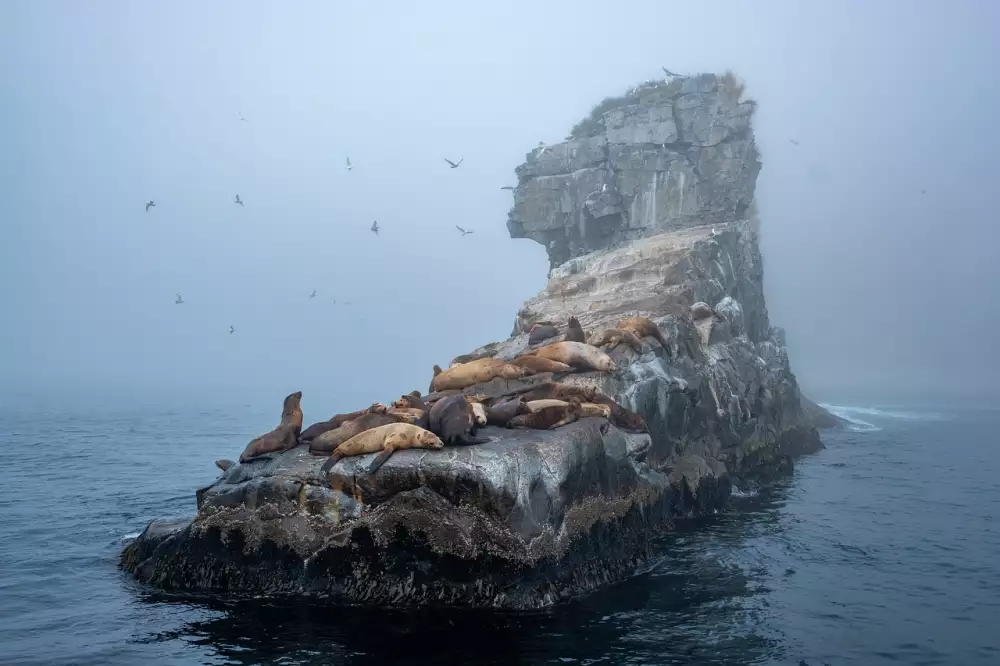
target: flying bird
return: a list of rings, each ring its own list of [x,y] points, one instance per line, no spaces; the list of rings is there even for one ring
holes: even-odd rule
[[[145,212],[149,212],[148,211],[151,207],[155,207],[156,203],[152,200],[150,200],[146,202],[145,207]]]
[[[668,77],[678,77],[682,75],[680,75],[672,72],[668,69],[665,67],[661,66],[661,68]]]
[[[175,304],[180,304],[184,303],[184,302],[180,293],[176,294]]]
[[[456,224],[456,227],[461,233],[463,237],[469,234],[474,233],[474,230],[469,229],[469,230],[464,229]]]
[[[799,143],[797,140],[793,139],[789,139],[792,144],[795,145],[799,145]]]
[[[348,155],[346,162],[346,170],[351,171],[353,167],[350,159]]]
[[[464,157],[457,162],[452,162],[452,161],[447,158],[443,158],[450,166],[450,168],[455,169],[453,168],[458,168],[463,161],[464,161]]]
[[[920,192],[922,195],[926,193],[926,189],[921,189],[921,192]]]
[[[237,204],[241,205],[241,207],[244,206],[244,203],[240,198],[239,194],[236,194],[235,200],[234,203]]]
[[[241,112],[238,112],[239,118],[242,122],[248,122]]]
[[[504,190],[513,190],[516,189],[512,186],[503,186],[499,189]]]
[[[314,289],[310,295],[309,298],[315,298],[316,294],[317,293],[315,289]]]
[[[229,328],[229,333],[230,335],[234,333],[235,332],[235,328],[231,325]]]
[[[379,234],[379,227],[378,225],[377,220],[373,222],[373,224],[370,229],[373,232],[377,235]]]

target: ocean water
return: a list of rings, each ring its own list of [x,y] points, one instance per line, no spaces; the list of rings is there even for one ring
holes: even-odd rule
[[[549,611],[518,614],[448,609],[404,611],[332,607],[306,602],[175,597],[142,588],[116,569],[120,550],[151,518],[192,514],[194,489],[216,478],[215,458],[235,458],[249,437],[272,426],[274,406],[247,404],[205,409],[0,408],[0,445],[5,456],[0,507],[0,664],[362,664],[383,663],[594,664],[1000,664],[1000,484],[1000,411],[830,405],[854,424],[850,431],[823,434],[828,449],[799,461],[793,476],[765,486],[739,489],[730,512],[685,524],[659,544],[662,559],[648,572]]]

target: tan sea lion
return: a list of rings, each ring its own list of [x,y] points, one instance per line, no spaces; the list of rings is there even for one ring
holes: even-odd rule
[[[538,344],[546,340],[557,336],[559,332],[555,326],[547,323],[536,323],[531,326],[528,339],[529,345],[533,345]]]
[[[368,468],[368,474],[374,474],[395,451],[411,448],[441,449],[444,445],[441,439],[426,429],[407,423],[396,423],[380,426],[358,434],[339,445],[320,468],[323,473],[328,473],[341,458],[379,452]]]
[[[527,368],[535,373],[550,372],[573,372],[573,367],[561,362],[529,354],[520,356],[509,362],[513,365]]]
[[[326,421],[315,423],[303,430],[299,436],[299,444],[306,444],[310,442],[322,433],[332,430],[340,426],[344,423],[358,418],[368,413],[381,413],[385,411],[386,407],[380,403],[373,403],[369,408],[349,413],[339,414]]]
[[[563,337],[563,341],[576,342],[584,343],[587,337],[579,321],[575,316],[571,316],[568,321],[567,325],[567,329]]]
[[[704,319],[714,315],[714,311],[711,306],[704,302],[696,302],[691,307],[691,314],[693,319],[696,320]]]
[[[488,420],[486,407],[480,402],[469,401],[472,408],[475,420],[478,426],[485,426]]]
[[[472,404],[462,395],[455,395],[440,399],[430,408],[429,421],[430,430],[440,437],[448,445],[466,445],[486,443],[488,439],[474,438],[478,424]]]
[[[523,414],[515,417],[509,422],[508,427],[515,428],[546,429],[554,429],[576,421],[581,415],[581,401],[576,398],[571,398],[567,404],[563,405],[545,407],[537,411],[527,414]]]
[[[524,393],[521,397],[526,401],[546,399],[559,399],[568,400],[573,397],[577,397],[581,402],[586,402],[607,405],[611,410],[611,416],[610,421],[618,428],[631,432],[647,433],[649,430],[642,416],[621,406],[612,398],[592,387],[570,385],[553,382],[547,382]]]
[[[236,464],[235,462],[227,459],[222,459],[214,461],[217,467],[224,472]]]
[[[432,392],[450,389],[464,389],[475,384],[486,382],[498,377],[506,379],[515,379],[533,374],[529,369],[515,366],[505,362],[490,358],[485,358],[452,367],[445,371],[441,371],[439,366],[434,366],[435,374],[431,383]]]
[[[613,347],[621,343],[627,344],[630,347],[638,354],[642,354],[642,344],[639,338],[631,331],[619,329],[607,329],[598,334],[594,334],[587,343],[596,347],[600,347],[606,345]]]
[[[328,455],[342,443],[360,433],[380,426],[407,421],[406,417],[396,414],[392,414],[387,411],[378,413],[367,413],[351,421],[347,421],[337,428],[323,433],[312,440],[309,446],[309,452],[314,455]]]
[[[612,410],[609,405],[603,404],[585,402],[581,404],[581,411],[580,418],[587,417],[599,417],[611,420]]]
[[[613,372],[616,366],[612,359],[603,351],[593,346],[582,342],[564,341],[555,343],[536,349],[529,353],[543,358],[547,358],[567,364],[579,370],[596,370],[604,372]]]
[[[487,424],[506,427],[510,420],[519,415],[530,413],[530,409],[525,401],[518,397],[499,403],[490,407],[487,411]]]
[[[302,428],[303,414],[300,405],[302,393],[300,391],[289,395],[284,400],[281,420],[278,426],[270,432],[256,438],[250,442],[240,456],[240,462],[246,462],[252,458],[263,454],[288,450],[295,447],[298,443],[298,437]]]
[[[401,407],[391,407],[386,412],[387,415],[397,417],[403,421],[410,423],[417,423],[424,415],[424,410],[415,408]]]
[[[557,399],[541,399],[539,400],[534,400],[526,402],[530,413],[535,412],[547,407],[558,406],[564,406],[568,405],[568,401]]]
[[[631,316],[621,320],[618,325],[618,329],[628,331],[632,333],[639,338],[647,337],[651,337],[657,340],[661,345],[665,349],[669,352],[670,348],[668,341],[659,328],[653,321],[645,317],[637,316]]]

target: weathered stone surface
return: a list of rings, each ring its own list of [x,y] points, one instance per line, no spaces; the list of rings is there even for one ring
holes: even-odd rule
[[[196,517],[183,521],[155,521],[122,553],[122,566],[141,580],[168,590],[249,594],[298,594],[328,596],[338,601],[404,605],[442,603],[517,608],[545,606],[624,577],[649,560],[654,537],[675,518],[709,512],[726,504],[732,483],[789,469],[791,457],[821,448],[815,425],[824,423],[823,410],[800,397],[780,329],[771,326],[764,299],[762,263],[754,225],[745,220],[715,221],[715,205],[753,193],[753,178],[739,183],[703,183],[694,169],[684,132],[723,143],[697,151],[716,150],[743,140],[718,79],[710,74],[634,91],[635,107],[611,113],[610,127],[633,129],[535,150],[519,171],[522,183],[515,194],[515,214],[539,215],[530,232],[542,239],[576,225],[583,248],[601,237],[601,247],[554,266],[545,289],[521,307],[510,338],[473,350],[470,355],[510,359],[528,350],[527,328],[535,321],[564,322],[574,314],[589,333],[613,326],[624,316],[638,314],[657,322],[668,343],[643,338],[641,353],[623,344],[607,350],[618,366],[614,373],[573,373],[558,377],[559,382],[597,388],[644,417],[650,433],[627,433],[601,418],[587,418],[553,431],[483,429],[489,444],[396,452],[373,476],[365,472],[374,454],[341,460],[328,478],[318,471],[325,458],[310,456],[305,447],[228,468],[213,485],[196,491]],[[608,137],[670,136],[663,110],[687,95],[698,99],[675,118],[680,136],[668,147],[645,145],[617,154]],[[491,398],[527,391],[555,378],[549,373],[516,380],[496,379],[463,391]],[[637,200],[658,195],[646,218],[629,212]],[[694,322],[690,307],[699,300],[712,305],[711,315]],[[678,164],[678,168],[614,167],[616,158],[635,164]],[[701,126],[712,116],[729,122],[725,133]],[[671,225],[685,218],[672,209],[717,226]],[[719,169],[713,178],[746,178],[742,171]],[[637,185],[625,197],[620,186],[634,178]],[[657,174],[653,186],[642,185],[641,174]],[[674,201],[692,191],[696,204]],[[389,399],[413,387],[386,390]],[[650,222],[640,229],[626,226],[637,220]],[[756,160],[751,137],[744,149]]]
[[[530,237],[546,246],[552,267],[577,256],[669,230],[708,224],[727,224],[743,218],[752,199],[760,162],[750,125],[755,103],[740,100],[733,79],[707,74],[640,86],[603,114],[599,134],[535,149],[517,170],[520,181],[507,225],[512,237]],[[601,205],[594,205],[593,187],[602,191]]]

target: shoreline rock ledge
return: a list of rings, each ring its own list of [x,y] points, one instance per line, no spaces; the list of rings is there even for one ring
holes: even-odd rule
[[[552,265],[546,288],[518,311],[511,338],[472,351],[468,356],[512,359],[527,349],[530,325],[549,320],[563,330],[569,317],[576,316],[588,335],[613,327],[626,315],[646,316],[658,325],[666,345],[651,337],[605,349],[617,365],[613,372],[546,373],[517,380],[497,379],[465,389],[468,394],[499,396],[549,381],[596,388],[643,417],[649,433],[625,432],[601,417],[587,417],[551,431],[483,427],[486,444],[396,452],[373,476],[365,472],[373,454],[342,459],[327,478],[305,446],[230,467],[211,485],[197,491],[197,516],[186,520],[154,520],[122,553],[120,566],[140,580],[162,589],[203,593],[312,595],[336,602],[399,605],[446,604],[520,609],[544,607],[624,578],[655,559],[654,539],[678,518],[710,513],[726,505],[733,485],[789,470],[793,456],[821,449],[814,410],[806,409],[790,367],[782,331],[770,325],[764,297],[762,263],[752,202],[760,164],[750,123],[754,104],[740,99],[741,88],[733,77],[707,74],[648,83],[598,106],[565,143],[535,148],[521,167],[508,227],[513,237],[529,237],[546,245]]]

